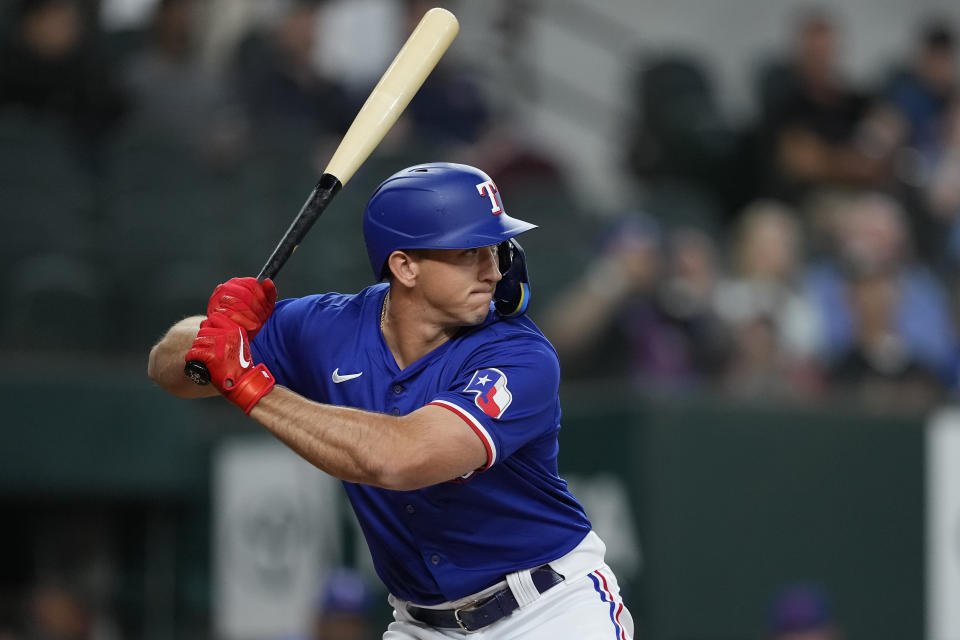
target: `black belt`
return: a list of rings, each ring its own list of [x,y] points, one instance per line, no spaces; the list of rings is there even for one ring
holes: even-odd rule
[[[443,628],[462,629],[466,631],[476,631],[492,624],[507,616],[519,607],[518,602],[508,586],[478,601],[470,603],[458,609],[431,609],[410,605],[406,607],[407,612],[417,620],[432,627]],[[546,565],[531,572],[531,579],[538,592],[542,594],[564,580],[563,576]]]

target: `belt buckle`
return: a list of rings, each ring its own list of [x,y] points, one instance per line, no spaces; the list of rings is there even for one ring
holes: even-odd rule
[[[463,630],[467,632],[473,631],[467,627],[464,623],[460,616],[461,609],[459,608],[454,610],[454,617],[459,627]]]
[[[462,619],[460,614],[461,610],[476,607],[480,602],[480,600],[475,600],[462,605],[464,606],[459,607],[454,610],[454,617],[459,627],[463,630],[467,632],[476,631],[467,627]]]

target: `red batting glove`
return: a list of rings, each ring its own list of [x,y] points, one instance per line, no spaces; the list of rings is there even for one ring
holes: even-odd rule
[[[233,322],[224,313],[214,313],[201,323],[201,327],[191,349],[186,353],[185,361],[198,360],[205,364],[210,374],[211,382],[226,399],[235,404],[248,414],[255,404],[274,387],[275,379],[264,364],[253,366],[247,331],[244,328]]]
[[[241,326],[247,331],[248,336],[252,340],[272,313],[277,296],[277,290],[272,280],[266,279],[261,282],[251,276],[242,278],[234,278],[216,287],[208,303],[207,312],[208,317],[218,313],[224,314],[228,319]]]

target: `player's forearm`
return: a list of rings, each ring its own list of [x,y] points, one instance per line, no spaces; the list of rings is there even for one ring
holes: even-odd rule
[[[416,462],[425,456],[426,450],[413,441],[404,419],[350,408],[317,403],[277,385],[254,406],[249,415],[307,461],[330,475],[345,481],[399,490],[410,490],[448,479],[453,476],[424,481],[410,470],[427,465]]]
[[[210,386],[199,386],[190,381],[184,374],[184,357],[197,335],[203,316],[193,316],[180,321],[173,325],[161,340],[151,350],[148,362],[148,376],[161,387],[175,396],[186,398],[207,397],[218,394],[216,389]]]

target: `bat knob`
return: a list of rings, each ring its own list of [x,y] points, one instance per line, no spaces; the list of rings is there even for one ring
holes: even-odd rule
[[[188,361],[184,368],[185,375],[195,384],[203,386],[209,384],[210,380],[210,374],[207,368],[203,362],[195,360]]]

